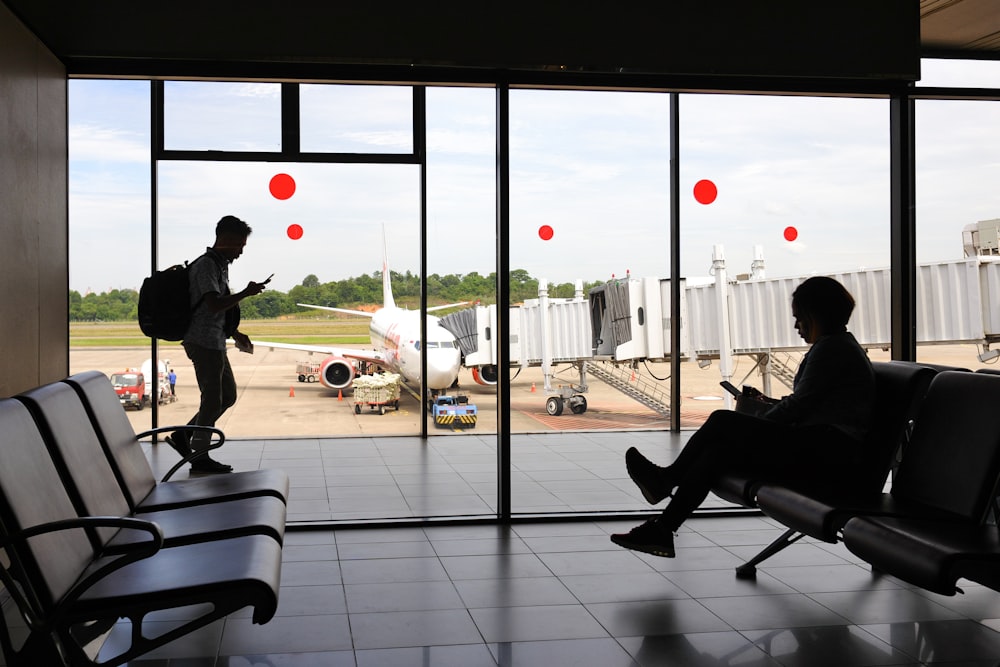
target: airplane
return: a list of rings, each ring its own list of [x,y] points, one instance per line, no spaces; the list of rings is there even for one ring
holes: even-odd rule
[[[400,375],[406,382],[419,385],[421,378],[420,312],[396,307],[392,292],[387,260],[384,255],[382,276],[383,282],[383,305],[375,313],[341,308],[298,303],[299,306],[370,317],[369,334],[374,351],[366,351],[336,347],[255,341],[255,346],[273,349],[288,349],[328,355],[320,365],[319,380],[324,387],[335,390],[350,389],[358,372],[358,362],[373,364]],[[461,352],[454,334],[441,326],[439,318],[428,314],[426,330],[427,385],[434,395],[455,385],[462,362]],[[462,302],[427,308],[428,312],[467,304]],[[479,383],[480,373],[473,373]]]

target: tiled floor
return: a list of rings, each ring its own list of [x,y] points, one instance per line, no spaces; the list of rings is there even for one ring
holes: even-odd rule
[[[824,544],[797,544],[762,566],[756,581],[736,580],[732,568],[780,531],[763,517],[693,519],[678,535],[676,559],[663,559],[622,550],[609,543],[608,534],[630,524],[614,521],[496,526],[407,527],[290,532],[285,545],[280,607],[275,618],[263,626],[252,626],[247,613],[239,613],[131,664],[149,667],[422,666],[519,665],[529,667],[657,665],[837,666],[946,664],[967,667],[999,664],[1000,654],[1000,593],[970,585],[963,596],[948,598],[912,589],[890,578],[876,578],[841,547]]]
[[[481,434],[464,438],[438,438],[426,443],[406,438],[229,442],[217,457],[244,469],[261,466],[286,468],[292,480],[279,609],[269,624],[253,626],[246,609],[131,663],[135,667],[441,666],[520,665],[533,667],[655,665],[831,666],[948,664],[963,667],[1000,665],[1000,593],[969,584],[963,596],[945,597],[915,590],[891,578],[878,578],[840,545],[801,541],[762,565],[755,581],[737,580],[732,569],[781,532],[767,517],[692,518],[677,536],[678,557],[663,559],[619,549],[607,536],[636,522],[603,518],[553,523],[515,523],[511,526],[455,525],[304,529],[314,521],[488,513],[495,507],[495,447]],[[550,512],[648,509],[624,472],[622,453],[632,443],[657,460],[669,460],[686,437],[662,433],[622,432],[521,436],[513,444],[515,512]],[[157,468],[169,464],[171,449],[156,447],[149,453]],[[111,652],[130,629],[123,624],[115,628],[104,650]],[[179,612],[148,620],[164,628],[184,615]]]
[[[497,456],[495,436],[477,432],[467,434],[431,437],[424,441],[417,437],[309,438],[282,440],[229,440],[214,457],[240,469],[281,468],[290,475],[292,490],[287,512],[289,522],[346,521],[423,517],[496,516]],[[624,451],[634,444],[656,461],[666,463],[674,458],[692,431],[675,434],[659,431],[601,431],[595,432],[560,432],[515,435],[512,441],[512,506],[515,514],[643,511],[649,508],[632,482],[628,479],[624,464]],[[154,467],[164,471],[177,460],[175,452],[164,445],[158,445],[149,453]]]

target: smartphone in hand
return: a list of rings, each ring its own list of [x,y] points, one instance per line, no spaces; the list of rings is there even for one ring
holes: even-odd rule
[[[743,393],[729,381],[723,381],[719,384],[727,391],[735,397],[740,397]]]

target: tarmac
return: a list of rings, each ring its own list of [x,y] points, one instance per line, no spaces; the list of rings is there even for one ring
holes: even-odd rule
[[[290,350],[273,350],[257,346],[253,355],[230,349],[229,356],[238,384],[238,401],[216,424],[231,438],[353,437],[377,435],[412,435],[420,432],[421,409],[412,392],[402,391],[398,410],[388,409],[384,414],[363,404],[361,414],[355,414],[352,391],[336,392],[317,383],[299,382],[296,373],[297,361],[317,361],[321,358]],[[595,378],[588,375],[587,412],[577,415],[567,410],[557,417],[546,414],[543,376],[540,368],[512,369],[510,417],[512,433],[557,431],[668,430],[670,420]],[[681,428],[696,428],[713,410],[725,407],[717,362],[705,368],[687,361],[682,366]],[[160,360],[168,360],[177,374],[176,400],[157,407],[159,425],[184,423],[196,412],[199,397],[192,366],[180,346],[163,346],[160,351]],[[96,369],[109,374],[130,367],[139,367],[151,354],[147,347],[127,348],[71,348],[70,373]],[[470,432],[485,434],[497,432],[496,387],[477,385],[465,368],[459,376],[459,387],[449,392],[466,395],[478,410],[478,424]],[[920,360],[973,369],[988,366],[977,361],[975,345],[921,347]],[[668,383],[669,363],[639,364],[634,373]],[[137,432],[152,426],[153,410],[149,408],[126,411]],[[569,365],[560,365],[553,385],[578,383],[577,371]],[[739,384],[754,365],[749,357],[738,357],[733,382]],[[429,422],[428,432],[433,435],[453,433],[458,429],[439,429]],[[774,379],[771,393],[779,395],[790,391]],[[888,351],[871,350],[872,360],[888,360]],[[746,382],[761,387],[760,376],[754,372]]]

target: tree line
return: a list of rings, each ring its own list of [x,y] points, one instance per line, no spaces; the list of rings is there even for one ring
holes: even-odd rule
[[[241,316],[245,319],[267,319],[307,312],[307,308],[299,307],[297,302],[324,306],[350,308],[382,302],[382,278],[381,271],[322,284],[316,275],[310,274],[286,293],[271,289],[241,302]],[[108,292],[81,294],[75,290],[69,292],[69,321],[137,321],[138,291],[130,289],[115,289]],[[431,275],[427,277],[427,297],[429,306],[465,301],[478,302],[484,305],[495,303],[496,272],[485,276],[473,272],[468,274]],[[400,307],[419,309],[420,291],[420,276],[411,272],[400,273],[390,272],[395,301]],[[537,297],[538,281],[525,270],[517,269],[509,273],[511,301],[515,303]],[[549,286],[549,297],[568,298],[574,296],[575,286],[571,282]],[[602,283],[595,281],[584,284],[584,292]]]

